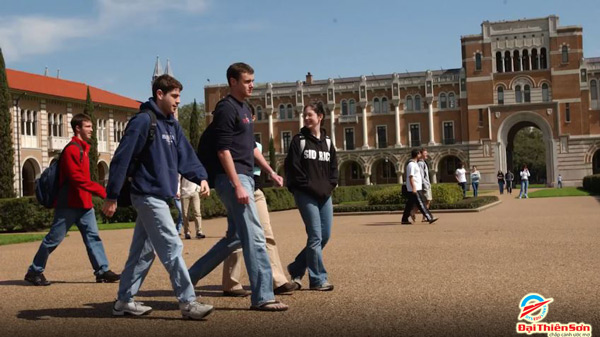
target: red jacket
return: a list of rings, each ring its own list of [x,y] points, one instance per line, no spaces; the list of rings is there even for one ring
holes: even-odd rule
[[[71,141],[79,144],[83,150],[83,154],[82,158],[79,148],[74,145],[66,147],[61,157],[60,166],[59,182],[61,189],[55,206],[63,208],[81,208],[88,209],[93,207],[92,198],[92,193],[104,199],[106,195],[105,187],[91,180],[90,175],[89,150],[90,146],[88,143],[74,136]],[[68,184],[67,190],[63,190],[63,184]]]

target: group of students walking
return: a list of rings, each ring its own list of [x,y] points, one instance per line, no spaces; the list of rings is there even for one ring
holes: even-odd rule
[[[153,82],[151,98],[140,106],[140,112],[131,118],[111,162],[107,189],[90,180],[88,152],[93,127],[90,118],[82,114],[74,116],[71,123],[75,135],[72,140],[78,146],[67,146],[59,161],[62,190],[57,199],[53,225],[41,245],[24,279],[35,285],[50,285],[43,274],[48,257],[64,238],[69,227],[76,224],[81,232],[98,282],[119,282],[117,297],[112,309],[113,315],[143,315],[151,312],[152,308],[134,300],[156,256],[167,270],[183,318],[201,319],[213,312],[213,307],[198,301],[193,286],[224,261],[223,287],[225,296],[251,296],[251,309],[266,311],[285,311],[289,306],[276,300],[274,295],[289,293],[302,288],[302,279],[308,271],[308,289],[319,291],[333,291],[323,260],[323,250],[331,235],[333,212],[331,195],[338,182],[336,151],[321,124],[325,113],[322,105],[312,103],[305,106],[303,112],[304,126],[293,139],[285,162],[286,186],[293,194],[307,232],[307,245],[287,267],[291,282],[286,278],[279,256],[270,221],[265,197],[258,182],[261,170],[266,171],[277,187],[285,182],[269,165],[263,156],[260,145],[253,140],[253,113],[245,101],[252,93],[254,86],[254,70],[246,63],[234,63],[226,70],[230,94],[217,104],[210,128],[212,142],[209,150],[214,152],[214,160],[201,161],[184,135],[181,127],[175,118],[183,88],[180,82],[168,75],[162,75]],[[182,256],[183,245],[177,227],[170,214],[169,204],[177,196],[184,200],[183,209],[199,204],[191,196],[195,193],[207,197],[210,193],[209,180],[227,210],[227,231],[224,237],[188,269]],[[92,193],[104,199],[102,211],[108,218],[114,215],[125,181],[130,183],[131,203],[138,213],[128,258],[120,276],[111,271],[99,236],[91,198]],[[251,292],[244,291],[239,281],[242,254],[249,277]],[[190,236],[187,210],[184,215],[184,235]],[[179,191],[180,176],[191,184]],[[199,217],[196,221],[196,238],[202,236]]]

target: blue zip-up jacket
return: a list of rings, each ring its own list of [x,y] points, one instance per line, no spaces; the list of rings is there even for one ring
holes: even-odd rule
[[[117,199],[127,175],[129,168],[135,157],[139,155],[140,163],[139,167],[133,175],[131,187],[132,193],[142,195],[150,195],[162,198],[170,198],[176,196],[178,184],[178,173],[187,179],[197,184],[207,179],[207,173],[184,134],[180,125],[173,115],[165,115],[152,99],[140,105],[140,111],[151,110],[156,114],[157,124],[154,139],[145,153],[141,153],[144,147],[150,129],[151,119],[147,113],[136,114],[128,123],[124,134],[110,164],[109,179],[107,186],[107,199],[112,200]]]

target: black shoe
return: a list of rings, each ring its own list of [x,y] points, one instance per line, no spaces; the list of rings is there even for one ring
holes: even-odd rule
[[[207,236],[202,233],[197,233],[196,235],[196,239],[200,239],[207,238],[205,237]]]
[[[413,224],[409,221],[402,221],[401,224],[404,225],[411,225]]]
[[[33,284],[35,286],[47,286],[51,284],[45,277],[43,273],[37,273],[32,271],[28,271],[23,279]]]
[[[185,239],[187,240],[191,239],[191,235],[187,233],[185,235]]]
[[[429,221],[429,224],[432,224],[438,220],[440,218],[431,218],[433,219]]]
[[[299,290],[300,286],[295,282],[287,282],[281,286],[274,289],[274,295],[290,294],[294,291]]]
[[[97,275],[96,276],[96,282],[99,283],[112,283],[116,282],[120,280],[120,275],[115,273],[110,270],[109,270],[101,274]]]
[[[250,295],[251,293],[252,292],[244,289],[237,289],[235,290],[227,291],[223,291],[223,296],[228,297],[246,297]]]

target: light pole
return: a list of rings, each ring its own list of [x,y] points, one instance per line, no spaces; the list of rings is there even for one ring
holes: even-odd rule
[[[20,106],[19,106],[21,98],[27,94],[23,92],[20,96],[15,99],[16,118],[17,132],[17,156],[18,176],[18,180],[19,192],[18,197],[22,197],[22,179],[21,158],[21,144],[20,146],[21,134],[20,123],[21,121]]]

